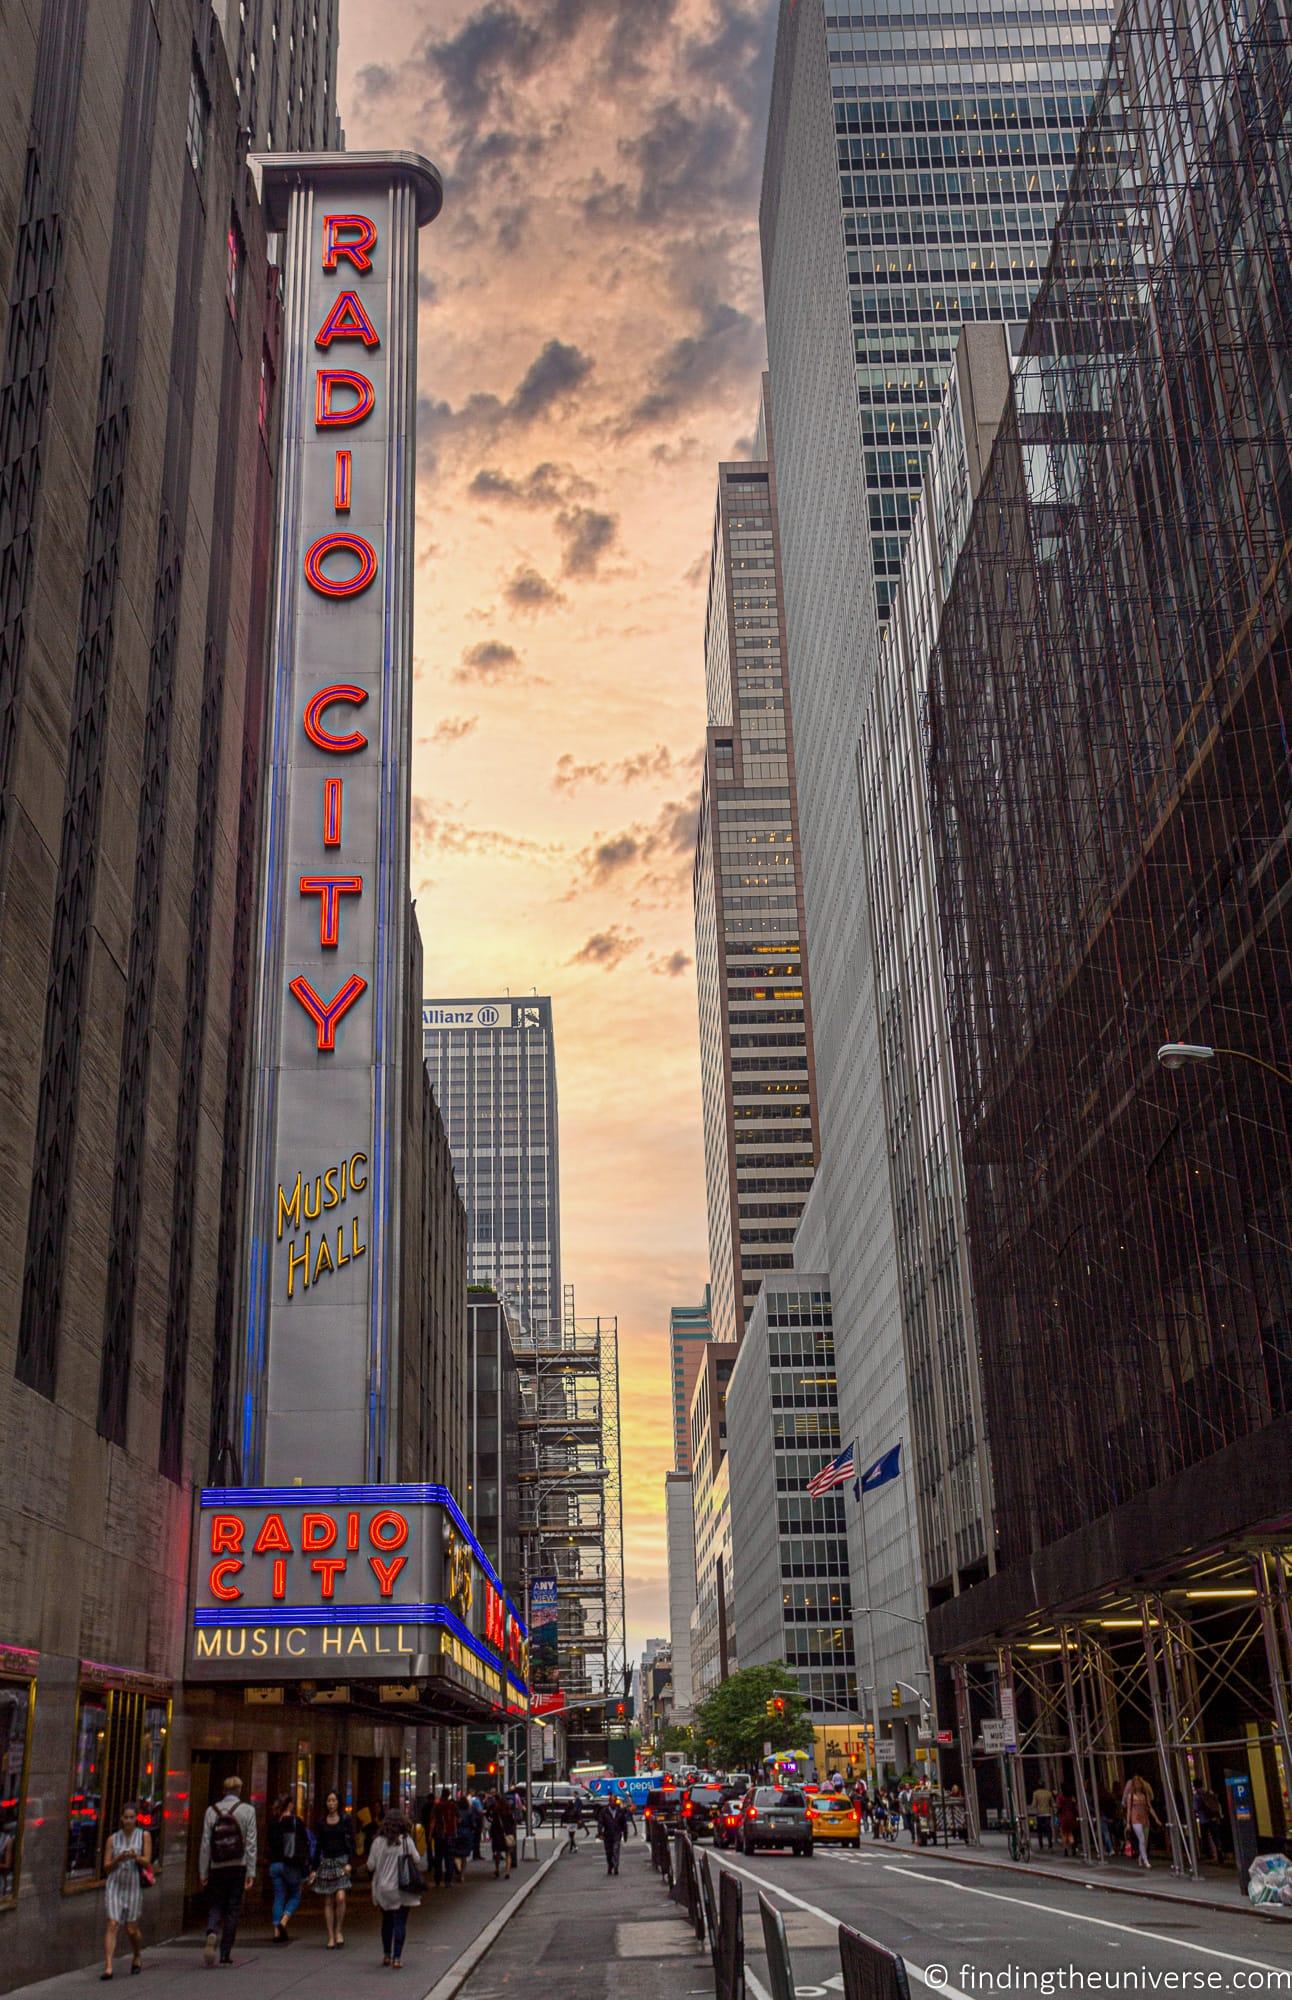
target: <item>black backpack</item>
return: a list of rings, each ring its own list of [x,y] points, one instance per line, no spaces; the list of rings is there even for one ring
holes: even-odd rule
[[[210,1865],[215,1868],[240,1866],[245,1860],[245,1843],[242,1827],[234,1814],[225,1813],[217,1807],[212,1809],[215,1815],[210,1836]]]

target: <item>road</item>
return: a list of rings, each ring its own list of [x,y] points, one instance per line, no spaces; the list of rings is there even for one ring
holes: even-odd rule
[[[769,1983],[756,1895],[764,1887],[784,1915],[798,2000],[828,2000],[842,1990],[835,1925],[844,1921],[903,1956],[915,2000],[942,1993],[950,2000],[979,2000],[992,1993],[1213,1992],[1292,1992],[1292,1915],[1227,1914],[1085,1886],[1033,1879],[900,1849],[842,1853],[820,1845],[809,1860],[773,1852],[749,1859],[725,1853],[712,1858],[739,1873],[744,1885],[744,1931],[752,2000],[765,2000]]]

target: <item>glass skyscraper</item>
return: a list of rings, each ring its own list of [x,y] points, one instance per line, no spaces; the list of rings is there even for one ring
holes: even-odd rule
[[[424,1049],[432,1085],[449,1137],[454,1166],[468,1215],[468,1281],[492,1284],[513,1314],[522,1338],[561,1316],[557,1099],[551,1000],[545,997],[505,998],[424,1000],[423,1006]]]
[[[1051,233],[1074,165],[1079,137],[1102,74],[1114,10],[1105,0],[941,6],[934,0],[878,0],[876,6],[825,11],[829,90],[833,113],[876,600],[881,621],[889,614],[959,329],[967,321],[998,321],[1021,330],[1045,266]]]

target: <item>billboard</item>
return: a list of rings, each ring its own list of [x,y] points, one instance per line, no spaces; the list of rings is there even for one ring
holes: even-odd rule
[[[560,1687],[558,1640],[558,1619],[559,1585],[557,1575],[540,1575],[531,1579],[529,1604],[531,1679],[535,1693],[552,1693]]]
[[[378,1479],[394,1457],[402,1117],[405,1070],[422,1052],[408,1047],[408,861],[418,230],[440,210],[439,173],[415,154],[317,154],[259,157],[267,225],[285,234],[275,575],[254,1032],[252,1130],[248,1174],[241,1465],[262,1480]]]
[[[431,1002],[425,1001],[422,1008],[423,1030],[463,1029],[468,1030],[490,1030],[513,1027],[513,1006],[506,1001],[471,1003]]]

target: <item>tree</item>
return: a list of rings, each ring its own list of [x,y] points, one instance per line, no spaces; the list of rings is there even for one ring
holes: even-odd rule
[[[662,1754],[666,1752],[679,1752],[689,1755],[693,1752],[693,1733],[689,1726],[672,1723],[665,1726],[659,1739],[659,1749]]]
[[[706,1743],[718,1768],[754,1770],[763,1760],[763,1743],[770,1742],[774,1751],[805,1746],[807,1734],[804,1704],[791,1669],[781,1662],[745,1668],[730,1677],[697,1707],[695,1730],[696,1741]]]

